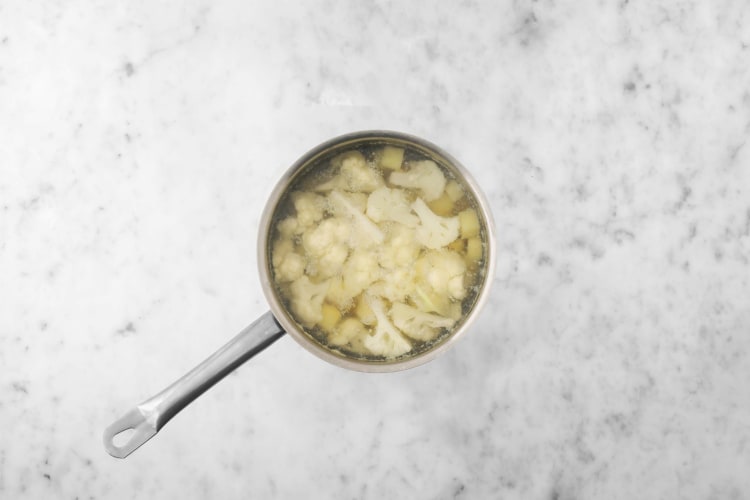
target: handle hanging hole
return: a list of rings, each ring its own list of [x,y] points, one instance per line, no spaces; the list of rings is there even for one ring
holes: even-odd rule
[[[135,433],[135,429],[131,427],[124,430],[116,434],[112,438],[112,443],[117,447],[122,447],[129,443]]]

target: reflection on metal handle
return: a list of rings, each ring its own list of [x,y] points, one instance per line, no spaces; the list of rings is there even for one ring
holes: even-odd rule
[[[103,437],[105,447],[108,453],[117,458],[125,458],[157,433],[167,422],[187,405],[236,368],[282,336],[285,333],[270,311],[243,330],[233,339],[185,375],[161,392],[138,405],[105,429]],[[120,446],[115,445],[114,437],[127,431],[131,431],[126,443]]]

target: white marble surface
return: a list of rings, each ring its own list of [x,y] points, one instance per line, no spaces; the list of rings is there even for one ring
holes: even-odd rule
[[[498,498],[509,499],[676,498],[717,499],[750,497],[750,150],[750,8],[745,1],[586,2],[534,1],[394,2],[188,1],[94,3],[33,1],[0,2],[0,498],[363,498]],[[499,259],[492,299],[474,329],[448,354],[421,368],[396,374],[367,375],[330,367],[285,337],[219,384],[168,424],[156,438],[122,462],[104,453],[100,433],[115,417],[187,371],[265,310],[255,265],[256,224],[267,194],[286,167],[310,147],[339,133],[374,128],[400,129],[439,143],[463,162],[487,190],[497,222]]]

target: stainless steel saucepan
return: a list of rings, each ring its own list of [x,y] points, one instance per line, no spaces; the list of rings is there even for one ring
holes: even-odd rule
[[[487,298],[492,280],[496,250],[492,217],[488,203],[476,183],[458,161],[437,146],[417,137],[392,131],[363,131],[336,137],[312,149],[287,170],[272,192],[261,217],[258,239],[258,262],[262,288],[271,309],[247,327],[225,345],[166,389],[139,404],[106,428],[103,435],[104,445],[108,453],[117,458],[125,458],[152,437],[173,417],[187,405],[236,368],[287,333],[304,348],[325,361],[344,368],[365,372],[391,372],[415,367],[431,360],[448,349],[468,330]],[[482,226],[484,257],[476,298],[448,336],[426,350],[415,355],[388,360],[369,360],[346,355],[328,348],[311,336],[293,319],[272,283],[272,269],[269,253],[270,241],[273,235],[275,211],[296,178],[314,168],[320,159],[357,147],[387,145],[409,149],[433,160],[447,170],[471,192]],[[114,440],[120,433],[125,440],[124,444],[116,445]]]

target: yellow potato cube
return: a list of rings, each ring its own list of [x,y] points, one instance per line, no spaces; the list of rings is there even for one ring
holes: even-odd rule
[[[466,259],[471,263],[475,263],[482,259],[483,252],[482,243],[480,239],[476,237],[467,240],[466,251]]]
[[[393,170],[400,170],[403,161],[404,153],[404,149],[391,146],[385,146],[381,152],[380,165],[385,168]]]
[[[322,307],[322,320],[318,324],[323,331],[329,332],[333,331],[333,329],[338,323],[341,318],[341,314],[338,309],[334,306],[325,302]]]
[[[436,214],[440,216],[446,217],[451,215],[453,210],[454,204],[450,197],[444,192],[440,197],[428,203],[428,207]]]
[[[461,318],[462,314],[462,309],[461,302],[451,302],[448,308],[447,318],[448,317],[457,321]]]
[[[463,190],[459,184],[454,180],[450,180],[447,184],[445,188],[445,192],[450,199],[454,202],[458,201],[462,198],[464,194]]]
[[[468,209],[461,211],[458,215],[459,217],[461,238],[471,238],[477,236],[479,233],[479,222],[477,214],[474,209]]]

